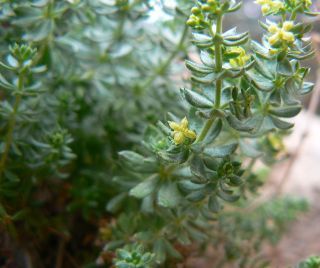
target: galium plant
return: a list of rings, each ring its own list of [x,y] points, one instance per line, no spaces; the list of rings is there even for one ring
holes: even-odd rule
[[[220,264],[229,261],[234,261],[241,267],[247,267],[254,257],[258,256],[261,240],[272,237],[268,219],[276,226],[281,226],[275,214],[259,213],[263,208],[245,212],[246,201],[261,183],[252,170],[255,162],[259,159],[265,159],[266,145],[273,146],[278,137],[289,131],[294,125],[285,119],[295,117],[301,110],[300,96],[309,93],[314,84],[303,81],[311,69],[301,66],[301,61],[313,55],[311,44],[305,36],[311,29],[310,25],[296,20],[297,15],[303,14],[313,16],[318,14],[310,10],[311,3],[307,1],[255,1],[260,5],[265,16],[273,15],[273,20],[269,19],[260,23],[263,31],[262,41],[250,40],[249,32],[239,33],[235,27],[226,31],[223,26],[223,18],[236,11],[241,7],[241,3],[235,1],[210,0],[196,2],[186,23],[192,30],[192,43],[197,47],[199,54],[199,61],[186,60],[186,66],[191,72],[191,88],[181,88],[181,95],[188,107],[182,117],[169,111],[168,119],[148,128],[141,146],[135,151],[123,151],[119,153],[123,174],[114,178],[114,182],[119,185],[119,193],[109,202],[108,209],[112,211],[121,211],[118,222],[111,226],[114,235],[104,248],[105,253],[127,243],[138,242],[151,250],[159,267],[171,267],[173,259],[183,258],[184,251],[192,245],[197,245],[199,251],[216,241],[225,247],[225,252]],[[236,241],[243,241],[243,217],[248,219],[261,218],[260,230],[249,229],[248,234],[255,235],[259,238],[246,248]],[[289,204],[299,210],[303,210],[304,206],[289,199],[276,204],[280,207]],[[230,203],[235,203],[235,213],[227,212],[233,210]],[[223,240],[216,239],[223,234]]]
[[[216,258],[222,263],[232,261],[244,266],[256,262],[261,244],[265,240],[276,241],[288,222],[307,206],[302,200],[283,199],[261,205],[251,210],[247,209],[248,200],[263,182],[260,176],[253,173],[252,169],[257,159],[272,163],[282,149],[281,138],[293,125],[282,119],[295,116],[302,109],[297,97],[312,91],[313,84],[303,82],[310,69],[300,66],[300,61],[312,55],[309,44],[305,41],[304,34],[311,30],[309,25],[295,21],[298,14],[314,15],[309,1],[257,1],[265,15],[272,15],[280,19],[261,23],[264,33],[262,44],[250,40],[248,33],[238,33],[235,28],[225,31],[222,18],[242,7],[240,2],[211,0],[193,3],[179,0],[175,9],[163,5],[163,9],[172,20],[151,22],[152,3],[148,1],[63,0],[14,1],[4,0],[0,2],[1,38],[0,88],[1,92],[0,209],[0,252],[10,252],[0,258],[0,264],[6,264],[16,255],[29,260],[37,267],[62,266],[71,267],[76,262],[92,267],[99,250],[94,244],[105,245],[96,265],[123,267],[169,267],[210,245],[224,248],[224,254]],[[199,61],[186,60],[186,65],[192,74],[189,82],[183,80],[180,75],[183,70],[182,59],[188,58],[188,39],[191,28],[192,43],[199,53]],[[182,85],[181,94],[184,100],[180,103],[174,87]],[[250,241],[244,247],[240,244],[243,239]],[[162,114],[169,110],[167,118]]]
[[[65,251],[80,263],[94,261],[99,249],[94,247],[97,226],[101,218],[106,216],[105,205],[113,194],[115,186],[111,179],[116,174],[117,152],[124,148],[131,148],[140,138],[147,124],[156,122],[165,107],[172,107],[177,101],[178,94],[170,89],[173,83],[183,84],[183,80],[172,77],[182,69],[176,60],[186,56],[186,41],[188,30],[184,23],[184,2],[176,9],[165,7],[171,22],[150,22],[152,7],[148,1],[55,1],[51,0],[37,1],[4,1],[0,3],[0,40],[2,62],[0,67],[1,125],[0,237],[0,266],[13,258],[17,251],[23,253],[23,259],[29,259],[37,266],[50,266],[59,256],[59,244],[66,244]],[[179,113],[182,106],[176,105],[175,113]],[[82,242],[86,237],[91,237],[84,246]],[[83,255],[84,247],[87,253]]]

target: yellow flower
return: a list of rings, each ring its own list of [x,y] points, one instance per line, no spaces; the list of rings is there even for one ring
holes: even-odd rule
[[[280,10],[284,8],[284,6],[283,2],[276,0],[277,1],[269,0],[256,0],[255,3],[261,5],[261,10],[264,16],[265,15],[269,13],[276,13],[280,11]]]
[[[178,123],[172,121],[168,121],[170,127],[173,131],[173,134],[172,134],[174,141],[177,145],[180,144],[182,144],[185,140],[187,138],[194,140],[196,137],[196,133],[188,128],[188,121],[186,117],[185,117],[180,121],[182,122]]]
[[[294,25],[292,21],[286,21],[285,23],[284,21],[282,28],[280,28],[275,24],[271,24],[268,29],[269,33],[273,34],[269,37],[268,42],[272,45],[276,44],[279,41],[285,41],[290,43],[294,42],[295,38],[293,33],[289,31],[294,27]]]
[[[307,9],[308,8],[312,5],[312,0],[304,0],[304,5]]]
[[[229,60],[231,66],[236,67],[243,67],[247,62],[250,58],[250,56],[246,54],[246,51],[241,47],[234,47],[230,49],[229,48],[228,52],[233,53],[239,53],[239,56],[235,58]]]

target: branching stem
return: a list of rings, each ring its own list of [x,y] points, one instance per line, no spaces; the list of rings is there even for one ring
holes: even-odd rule
[[[16,123],[16,117],[19,107],[21,100],[22,95],[20,94],[23,90],[23,86],[24,74],[20,72],[18,82],[18,88],[19,94],[15,95],[15,100],[12,113],[11,114],[8,125],[8,129],[5,141],[5,147],[0,162],[0,181],[1,183],[3,173],[4,171],[8,156],[13,139],[14,130]]]
[[[215,72],[218,73],[222,71],[222,63],[223,65],[222,56],[222,43],[219,41],[215,43]],[[215,82],[215,97],[214,108],[219,110],[221,102],[222,86],[222,78],[218,78]],[[214,122],[215,118],[211,117],[213,118],[208,119],[205,124],[199,136],[198,137],[197,142],[201,142],[206,136],[211,127]],[[222,26],[223,14],[219,14],[217,17],[216,26],[216,33],[213,33],[211,28],[209,29],[210,33],[213,39],[216,34],[219,38],[220,37],[222,33]]]

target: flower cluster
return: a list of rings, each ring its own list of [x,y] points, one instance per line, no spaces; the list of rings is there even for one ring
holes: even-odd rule
[[[232,53],[236,53],[239,55],[235,58],[233,58],[229,60],[230,65],[233,67],[238,68],[236,67],[241,67],[245,66],[248,61],[250,58],[250,56],[246,54],[246,51],[241,47],[233,47],[227,50],[229,51],[227,52]]]
[[[182,122],[178,123],[171,121],[168,122],[171,129],[174,130],[172,134],[174,142],[178,145],[184,143],[187,137],[187,139],[189,139],[193,140],[196,139],[196,133],[188,128],[188,121],[186,117],[185,117],[180,121]]]
[[[193,7],[191,11],[191,13],[192,13],[187,21],[187,25],[191,27],[198,28],[203,26],[204,25],[205,25],[204,15],[202,13],[201,9],[198,7]]]
[[[268,39],[268,42],[271,44],[269,45],[274,45],[279,42],[282,42],[293,43],[295,39],[294,35],[290,30],[294,27],[294,23],[291,21],[286,21],[282,24],[284,25],[280,28],[275,24],[271,24],[268,28],[269,33],[272,34]]]
[[[275,1],[271,0],[257,0],[254,2],[262,6],[261,9],[263,15],[271,14],[275,14],[277,13],[284,8],[284,6],[283,2],[276,0]]]

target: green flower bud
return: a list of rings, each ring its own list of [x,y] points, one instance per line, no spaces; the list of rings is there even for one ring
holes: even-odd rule
[[[192,14],[197,15],[198,15],[202,12],[201,11],[198,7],[193,7],[191,10]]]
[[[209,5],[205,4],[206,5],[202,5],[201,9],[203,10],[201,11],[208,12],[212,9],[211,8]]]
[[[194,27],[198,24],[197,23],[196,21],[192,19],[188,19],[186,23],[187,25],[191,27]]]

